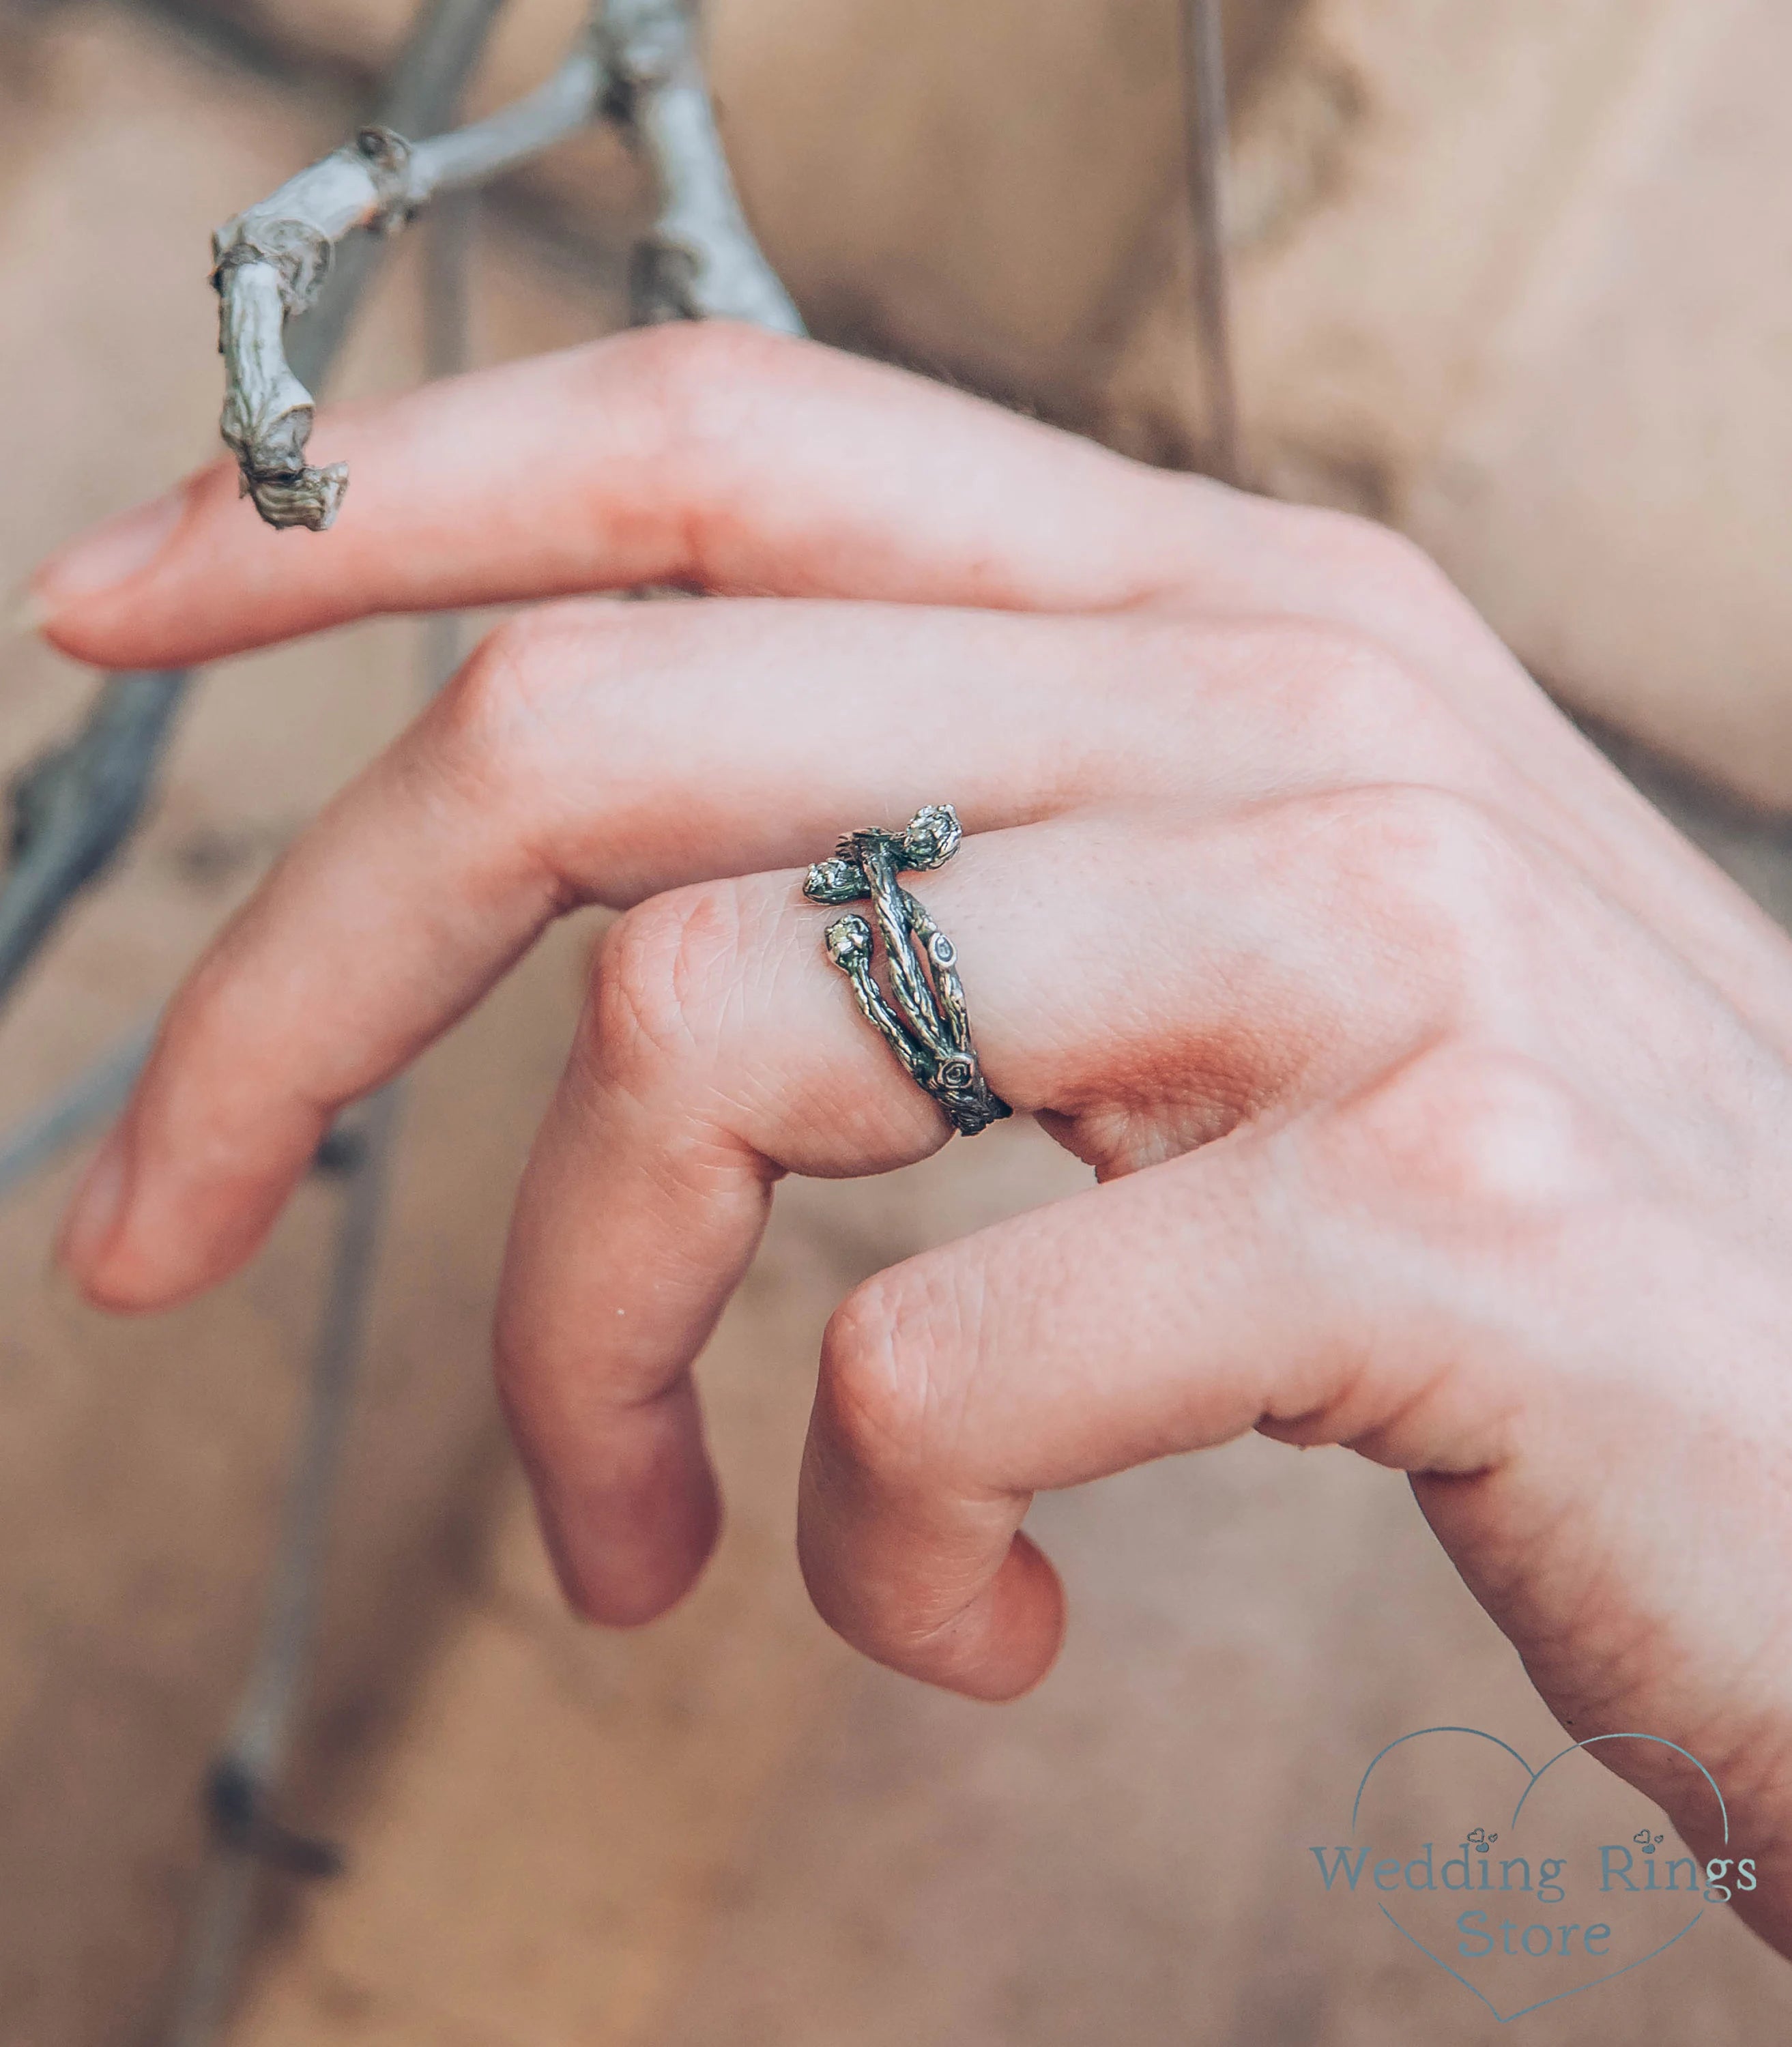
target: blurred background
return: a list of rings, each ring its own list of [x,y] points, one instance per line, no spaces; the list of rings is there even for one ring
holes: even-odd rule
[[[882,1183],[786,1190],[770,1240],[702,1368],[731,1521],[714,1569],[674,1617],[627,1636],[585,1631],[559,1608],[493,1408],[485,1337],[511,1188],[575,1019],[595,922],[573,918],[422,1066],[407,1103],[327,1560],[318,1655],[281,1815],[343,1845],[344,1874],[259,1882],[229,2039],[243,2047],[726,2047],[1029,2042],[1422,2043],[1504,2038],[1496,2021],[1424,1957],[1318,1893],[1307,1844],[1337,1839],[1367,1759],[1411,1728],[1465,1721],[1541,1758],[1562,1741],[1509,1651],[1434,1548],[1401,1479],[1337,1453],[1247,1443],[1039,1503],[1034,1523],[1070,1584],[1074,1625],[1061,1668],[1034,1697],[997,1711],[935,1695],[855,1660],[809,1612],[791,1554],[793,1485],[821,1325],[847,1286],[896,1256],[1082,1182],[1035,1130],[1008,1127]],[[1244,467],[1256,486],[1391,520],[1430,547],[1551,689],[1772,908],[1790,906],[1792,188],[1782,165],[1792,10],[1745,0],[1228,0],[1232,280]],[[190,1309],[130,1325],[91,1314],[46,1268],[79,1151],[52,1159],[0,1205],[0,2042],[88,2047],[156,2040],[202,1884],[204,1779],[250,1662],[341,1195],[315,1179],[250,1271]],[[1020,405],[1159,462],[1198,464],[1212,425],[1196,337],[1175,0],[710,0],[706,24],[717,106],[748,211],[815,331]],[[411,17],[405,0],[0,0],[0,582],[17,582],[48,548],[211,455],[220,389],[207,235],[366,118]],[[103,888],[83,899],[0,1020],[0,1130],[149,1015],[283,844],[414,708],[425,653],[416,624],[389,620],[215,668],[188,700],[149,822]],[[593,133],[510,178],[483,201],[470,264],[470,351],[481,362],[562,346],[618,326],[648,183],[615,136]],[[1786,1968],[1719,1913],[1670,1956],[1525,2022],[1534,2041],[1758,2043],[1789,2003]],[[336,389],[402,388],[427,373],[428,225],[401,239],[354,332]],[[17,633],[0,650],[0,771],[11,774],[79,724],[95,680]],[[513,0],[473,87],[482,107],[547,73],[577,25],[579,0]]]

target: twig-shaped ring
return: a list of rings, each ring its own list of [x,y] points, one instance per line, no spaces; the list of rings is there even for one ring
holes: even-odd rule
[[[985,1082],[973,1040],[954,945],[919,902],[897,884],[898,873],[937,869],[957,851],[962,829],[951,805],[924,806],[900,834],[867,828],[842,838],[834,856],[810,868],[803,892],[811,900],[832,905],[868,900],[888,966],[890,991],[887,996],[873,973],[873,923],[853,913],[829,925],[825,938],[830,958],[849,977],[862,1012],[885,1039],[912,1078],[938,1101],[958,1132],[972,1136],[1013,1112]]]

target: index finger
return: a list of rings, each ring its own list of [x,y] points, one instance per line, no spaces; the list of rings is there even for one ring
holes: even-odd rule
[[[40,569],[32,590],[45,633],[64,652],[102,664],[154,666],[202,661],[378,613],[478,605],[661,582],[727,594],[825,596],[1050,611],[1113,609],[1182,585],[1203,552],[1224,551],[1226,523],[1251,501],[1215,484],[1162,474],[1072,436],[905,373],[749,328],[708,324],[661,327],[447,381],[400,397],[325,411],[315,431],[318,459],[348,461],[352,485],[335,525],[317,536],[273,531],[238,496],[234,469],[223,462],[77,541]]]

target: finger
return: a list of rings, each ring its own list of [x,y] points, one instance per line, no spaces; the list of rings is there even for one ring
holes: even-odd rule
[[[923,379],[805,342],[721,323],[675,323],[439,383],[403,397],[327,409],[315,429],[316,458],[349,462],[354,481],[336,524],[321,536],[273,532],[240,499],[232,466],[216,462],[163,498],[111,521],[45,563],[32,586],[44,631],[67,653],[114,667],[201,661],[377,613],[470,606],[661,582],[737,594],[823,596],[1068,613],[1165,603],[1351,625],[1464,695],[1490,697],[1544,745],[1560,744],[1523,674],[1426,557],[1388,529],[1337,513],[1270,503],[1199,478],[1160,471]]]
[[[196,660],[374,613],[667,582],[722,590],[1058,611],[1110,610],[1158,603],[1303,619],[1368,636],[1357,652],[1406,662],[1554,807],[1566,837],[1613,841],[1658,903],[1684,892],[1691,865],[1684,842],[1566,726],[1430,562],[1399,536],[1360,520],[1252,498],[1198,479],[1167,475],[925,381],[805,343],[726,326],[678,324],[432,386],[406,397],[326,414],[319,450],[351,459],[357,481],[338,526],[324,536],[273,533],[239,501],[226,463],[46,563],[33,588],[51,637],[68,652],[122,666]],[[1731,891],[1715,908],[1707,881],[1685,928],[1731,985],[1769,927]],[[1365,662],[1333,660],[1341,679]]]
[[[676,1595],[699,1566],[714,1517],[687,1376],[753,1252],[778,1174],[863,1175],[921,1159],[946,1140],[950,1126],[865,1021],[822,946],[829,915],[797,900],[795,876],[768,876],[678,892],[625,917],[605,948],[577,1047],[536,1145],[517,1205],[497,1323],[501,1382],[569,1591],[596,1618],[639,1619]],[[927,902],[955,941],[989,1083],[1020,1111],[1053,1109],[1074,1149],[1109,1174],[1208,1140],[1275,1103],[1278,1113],[1393,1058],[1435,1028],[1441,1000],[1423,938],[1403,959],[1388,945],[1380,909],[1350,910],[1324,878],[1353,857],[1310,832],[1306,875],[1291,875],[1256,828],[1145,836],[1121,821],[1087,818],[973,840],[950,868],[927,877]],[[1144,846],[1157,855],[1149,891],[1139,888]]]
[[[496,635],[438,706],[339,799],[280,865],[176,996],[99,1184],[111,1202],[85,1193],[65,1244],[69,1270],[110,1306],[157,1306],[217,1279],[259,1242],[337,1109],[389,1077],[482,994],[555,915],[578,901],[621,904],[705,875],[748,872],[815,857],[855,821],[902,818],[938,795],[942,754],[967,825],[987,830],[1110,799],[1185,799],[1189,815],[1337,778],[1353,754],[1388,772],[1480,771],[1467,733],[1411,683],[1379,685],[1381,719],[1370,718],[1348,645],[1268,640],[1260,630],[1104,620],[1054,621],[909,608],[875,612],[869,644],[862,608],[753,604],[629,606],[590,602],[551,609]],[[1198,749],[1186,737],[1197,717],[1209,730]]]
[[[1217,1445],[1258,1426],[1295,1441],[1349,1442],[1388,1462],[1465,1474],[1487,1470],[1505,1447],[1497,1410],[1443,1370],[1451,1345],[1422,1298],[1396,1314],[1389,1297],[1401,1283],[1346,1215],[1314,1200],[1306,1123],[1241,1130],[1210,1149],[1039,1210],[892,1267],[855,1291],[830,1322],[799,1495],[799,1557],[817,1609],[848,1639],[876,1659],[914,1677],[984,1698],[1009,1698],[1039,1681],[1055,1657],[1064,1624],[1061,1588],[1019,1528],[1035,1492],[1080,1484],[1160,1457]]]
[[[273,532],[238,497],[234,470],[223,462],[52,559],[33,583],[49,637],[67,653],[110,665],[168,665],[207,659],[380,612],[477,604],[652,583],[686,583],[718,592],[820,595],[1052,610],[1112,609],[1182,585],[1202,551],[1237,552],[1224,535],[1242,499],[1215,485],[1167,478],[1076,439],[901,372],[747,329],[679,324],[472,374],[397,399],[326,411],[315,434],[317,459],[348,461],[353,481],[337,524],[320,536]]]

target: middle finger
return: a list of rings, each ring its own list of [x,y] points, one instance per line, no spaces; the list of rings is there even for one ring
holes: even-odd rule
[[[112,1306],[163,1306],[225,1275],[260,1241],[338,1108],[389,1078],[474,1002],[556,914],[582,901],[623,906],[681,883],[810,857],[851,818],[900,817],[936,794],[943,773],[970,829],[1008,826],[1120,797],[1175,799],[1197,814],[1372,770],[1376,779],[1484,783],[1491,764],[1449,710],[1350,638],[1314,628],[1127,619],[1051,620],[980,613],[753,602],[629,606],[592,601],[555,607],[500,631],[435,707],[329,808],[215,946],[176,998],[119,1136],[119,1212],[96,1240],[76,1232],[68,1262],[90,1293]]]

